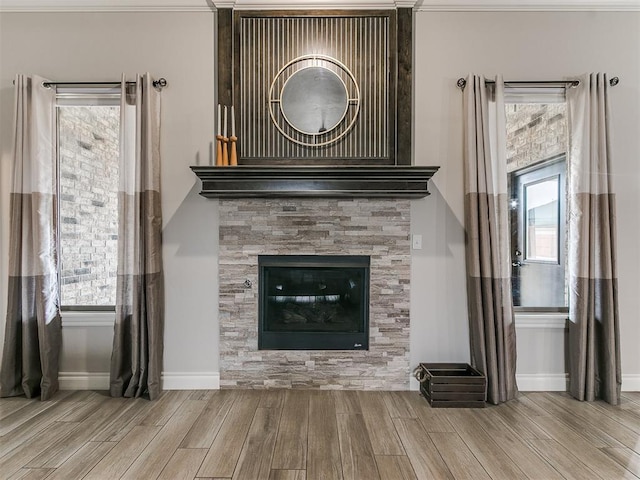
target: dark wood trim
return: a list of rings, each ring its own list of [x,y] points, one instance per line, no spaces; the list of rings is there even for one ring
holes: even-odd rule
[[[389,102],[388,106],[389,138],[389,154],[392,164],[397,164],[397,129],[396,125],[397,105],[397,89],[398,71],[397,67],[398,57],[398,28],[396,11],[392,10],[389,14]]]
[[[412,108],[413,102],[412,79],[413,40],[412,35],[413,17],[411,8],[398,8],[397,57],[397,129],[396,140],[397,144],[396,165],[411,165],[412,161]]]
[[[241,101],[240,75],[240,59],[241,29],[240,25],[241,17],[238,11],[234,11],[232,20],[233,24],[233,38],[231,39],[233,46],[233,56],[231,60],[233,67],[233,93],[232,91],[233,104],[235,107],[236,127],[236,131],[241,132],[240,123],[244,114]],[[238,163],[242,164],[242,140],[236,143]]]
[[[200,194],[208,198],[237,198],[260,197],[265,198],[288,197],[327,197],[400,198],[421,198],[429,195],[428,181],[439,168],[434,166],[416,167],[383,166],[301,167],[260,167],[242,166],[234,167],[192,166],[191,168],[202,181],[202,190]]]
[[[217,9],[217,65],[218,63],[217,76],[218,103],[224,105],[232,105],[233,75],[233,51],[232,47],[233,31],[232,21],[233,17],[233,10],[227,8]]]

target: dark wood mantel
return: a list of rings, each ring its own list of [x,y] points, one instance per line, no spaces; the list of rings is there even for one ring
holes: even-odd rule
[[[355,197],[386,198],[422,198],[429,195],[428,181],[440,167],[433,166],[259,166],[218,167],[214,166],[192,166],[191,168],[202,181],[201,195],[208,198],[236,198],[259,197],[265,198],[284,197]]]

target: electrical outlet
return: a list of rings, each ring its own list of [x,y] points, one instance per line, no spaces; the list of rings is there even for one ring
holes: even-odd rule
[[[416,234],[415,233],[412,237],[412,247],[414,250],[418,250],[422,249],[422,235]]]

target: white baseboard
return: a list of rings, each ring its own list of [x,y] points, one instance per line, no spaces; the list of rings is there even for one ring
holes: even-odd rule
[[[569,378],[567,374],[517,374],[516,379],[519,390],[524,392],[529,391],[567,391]],[[640,374],[630,374],[626,375],[622,374],[622,391],[631,392],[635,392],[640,391]]]
[[[566,391],[568,378],[566,374],[519,374],[515,376],[519,391]],[[410,391],[419,391],[419,383],[412,375],[410,378]]]
[[[640,392],[640,374],[630,374],[626,375],[622,374],[622,391],[627,392]]]
[[[220,389],[220,377],[219,372],[166,372],[162,374],[163,390],[215,390]],[[61,390],[109,390],[109,372],[59,372],[59,384]],[[517,374],[516,378],[519,390],[524,392],[531,391],[567,391],[568,375],[564,374]],[[622,391],[629,392],[640,392],[640,374],[623,375]],[[412,391],[419,391],[419,383],[411,374],[408,388]]]
[[[517,384],[520,391],[566,391],[568,376],[565,374],[517,374],[516,377]],[[420,386],[418,381],[411,374],[410,379],[410,391],[418,391]]]
[[[216,390],[220,389],[220,376],[219,372],[163,372],[162,377],[163,390]]]
[[[516,374],[516,381],[518,386],[518,390],[523,392],[534,391],[566,391],[568,382],[568,374],[543,374]]]
[[[59,386],[60,390],[109,390],[109,372],[59,372]]]
[[[188,372],[184,373],[164,372],[162,375],[163,390],[213,390],[220,389],[220,385],[219,372]],[[61,390],[109,390],[109,372],[103,372],[95,373],[93,372],[59,372],[59,384]]]

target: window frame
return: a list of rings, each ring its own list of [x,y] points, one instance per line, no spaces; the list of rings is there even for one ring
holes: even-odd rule
[[[57,272],[59,305],[60,311],[82,316],[83,311],[89,314],[94,313],[98,316],[116,312],[116,305],[63,305],[62,300],[62,258],[61,241],[62,227],[60,210],[61,186],[60,122],[59,124],[60,107],[73,106],[85,107],[100,106],[121,106],[121,92],[120,87],[97,87],[93,86],[87,87],[76,86],[72,87],[57,87],[55,108],[56,120],[56,193],[57,197],[56,214],[58,219],[56,229]]]
[[[566,87],[532,86],[515,86],[511,85],[505,87],[505,95],[504,99],[505,109],[510,105],[517,104],[543,104],[566,103]],[[569,306],[557,307],[521,306],[513,306],[514,313],[521,315],[526,315],[528,319],[533,315],[540,314],[542,317],[555,314],[569,314]],[[534,170],[544,164],[551,164],[563,159],[568,166],[569,154],[568,149],[564,152],[541,160],[519,170],[519,174],[524,174],[530,170]],[[510,202],[514,197],[514,186],[512,184],[509,190]],[[515,247],[510,243],[510,254],[509,259],[512,260]],[[513,229],[511,214],[509,212],[509,227]],[[509,172],[507,178],[512,178],[514,172]],[[564,207],[568,215],[568,203]],[[565,282],[567,273],[565,271]],[[565,251],[565,256],[569,253]],[[558,248],[562,248],[561,244]]]

